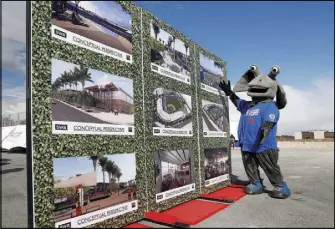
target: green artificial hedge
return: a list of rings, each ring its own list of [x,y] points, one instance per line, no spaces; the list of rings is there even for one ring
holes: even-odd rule
[[[136,174],[138,209],[137,211],[116,217],[91,226],[95,228],[117,228],[142,218],[146,212],[152,210],[161,211],[200,196],[201,193],[213,191],[226,186],[230,181],[205,188],[203,168],[204,156],[203,148],[212,148],[227,147],[229,143],[229,138],[202,138],[202,121],[198,122],[201,118],[201,101],[203,99],[222,104],[220,97],[200,90],[199,69],[199,53],[201,52],[225,66],[225,62],[199,46],[179,32],[133,3],[129,1],[117,1],[132,13],[132,47],[133,63],[129,64],[67,43],[51,37],[51,1],[34,1],[32,5],[32,105],[32,123],[34,191],[35,226],[39,228],[54,227],[54,197],[53,158],[89,156],[102,156],[107,154],[136,153]],[[133,79],[135,120],[135,136],[64,135],[58,134],[52,134],[51,67],[52,58],[76,64],[80,64],[93,69]],[[192,162],[195,166],[195,176],[196,190],[180,196],[159,203],[155,202],[155,169],[154,154],[161,150],[189,149],[193,151]],[[153,102],[153,90],[160,87],[192,96],[193,137],[158,137],[152,135],[154,107]],[[189,45],[190,54],[188,61],[188,65],[191,75],[191,86],[166,77],[161,76],[151,71],[150,28],[151,19],[157,22],[161,28]],[[228,105],[228,100],[224,98],[224,102]],[[229,137],[229,125],[226,130]]]

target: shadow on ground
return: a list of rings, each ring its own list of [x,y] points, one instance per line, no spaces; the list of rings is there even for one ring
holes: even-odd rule
[[[12,169],[1,170],[0,173],[1,174],[3,174],[1,175],[11,173],[20,172],[24,170],[24,168],[14,168]]]

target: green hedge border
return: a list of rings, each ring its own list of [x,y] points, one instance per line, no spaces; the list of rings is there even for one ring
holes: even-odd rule
[[[218,96],[206,95],[200,90],[199,71],[199,50],[207,53],[217,61],[222,64],[222,59],[216,57],[196,44],[185,36],[151,14],[129,1],[116,1],[130,11],[132,15],[133,51],[133,63],[129,64],[61,41],[57,39],[51,38],[51,1],[38,1],[32,3],[32,125],[34,189],[35,227],[42,228],[55,226],[53,211],[54,206],[53,201],[54,190],[53,177],[53,158],[85,156],[102,156],[106,154],[127,153],[136,153],[136,173],[138,210],[89,226],[89,228],[117,228],[141,219],[148,210],[162,211],[189,200],[199,197],[201,193],[213,191],[226,186],[227,182],[204,189],[204,181],[203,166],[204,156],[203,151],[204,147],[211,148],[224,147],[228,143],[219,138],[202,138],[202,122],[198,124],[197,116],[202,117],[196,106],[201,107],[201,100],[205,99],[211,101],[221,103]],[[93,69],[133,79],[135,112],[135,136],[108,136],[86,135],[58,135],[52,134],[51,115],[51,62],[53,58],[75,64],[82,64]],[[155,195],[154,152],[174,149],[189,149],[193,150],[192,161],[195,166],[195,176],[196,190],[191,192],[156,204]],[[157,21],[162,29],[174,35],[179,39],[188,43],[190,52],[189,65],[191,76],[191,86],[160,75],[151,71],[150,50],[149,42],[150,36],[150,24],[151,20]],[[162,137],[152,136],[153,112],[153,89],[161,87],[192,96],[193,132],[193,137]],[[142,38],[143,40],[143,63],[144,83],[142,80]],[[200,153],[198,147],[198,131],[200,139]],[[146,84],[144,94],[142,83]],[[144,97],[144,108],[142,105]]]

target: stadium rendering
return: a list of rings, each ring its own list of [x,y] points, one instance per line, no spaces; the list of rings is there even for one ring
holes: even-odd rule
[[[212,103],[206,102],[208,101],[203,101],[203,105],[202,110],[203,110],[202,115],[204,123],[204,129],[208,131],[224,131],[224,119],[223,115],[224,111],[223,112],[223,107],[218,104]]]
[[[164,88],[158,88],[154,91],[156,107],[155,108],[155,127],[170,128],[181,128],[179,129],[188,128],[187,126],[192,125],[192,115],[191,100],[190,96],[184,95],[180,93],[175,92],[163,89]]]

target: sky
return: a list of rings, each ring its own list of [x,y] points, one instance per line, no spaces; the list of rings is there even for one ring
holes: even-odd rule
[[[129,14],[124,12],[122,9],[120,5],[112,1],[80,1],[79,6],[83,7],[85,9],[95,13],[115,23],[123,26],[131,30],[132,20],[132,16]],[[71,1],[74,2],[76,1]]]
[[[223,72],[222,69],[214,65],[214,60],[213,60],[206,56],[201,53],[200,54],[200,65],[204,68],[208,70],[217,75],[222,76],[223,76]]]
[[[220,2],[200,1],[165,2],[161,1],[140,1],[136,3],[190,38],[204,48],[226,61],[228,78],[233,86],[241,75],[253,64],[257,64],[262,72],[267,73],[274,64],[281,66],[281,73],[277,77],[278,81],[282,84],[287,94],[288,104],[281,112],[278,128],[278,135],[287,134],[293,135],[295,131],[320,129],[333,130],[334,126],[334,2],[316,1],[312,2],[278,1],[259,2],[225,1]],[[2,3],[2,56],[3,98],[2,105],[3,113],[25,112],[25,8],[25,2],[7,1]],[[239,115],[235,108],[230,103],[230,121],[238,120]],[[104,4],[96,8],[107,14],[108,9]],[[123,20],[125,23],[129,18]]]
[[[107,84],[111,82],[115,84],[117,87],[121,88],[132,97],[133,97],[133,80],[128,78],[122,77],[115,75],[96,70],[91,69],[90,68],[89,73],[91,73],[91,78],[93,82],[94,83],[90,82],[89,81],[85,82],[85,87],[87,87],[97,85],[103,85]],[[52,62],[52,84],[58,78],[59,78],[64,71],[69,71],[74,69],[75,67],[80,68],[79,66],[68,62],[60,61],[62,60],[53,59]],[[77,87],[77,90],[82,90],[82,86],[80,82]],[[76,86],[72,85],[72,89],[76,88],[74,87]],[[65,88],[69,88],[69,84],[68,86]]]
[[[189,49],[187,50],[187,54],[186,54],[186,50],[184,44],[185,43],[176,38],[175,40],[176,41],[171,43],[171,47],[173,47],[178,51],[185,55],[190,55],[189,54]],[[171,34],[170,34],[164,30],[160,28],[160,32],[157,36],[158,41],[159,39],[163,40],[165,44],[167,44],[170,36],[172,37]],[[150,27],[150,32],[151,36],[155,38],[155,34],[153,29],[153,25],[151,22]]]
[[[92,160],[89,159],[89,157],[70,157],[66,158],[54,158],[54,176],[62,180],[67,180],[71,177],[75,177],[77,173],[78,174],[83,174],[95,171],[94,170]],[[126,182],[130,180],[135,179],[136,173],[136,169],[135,154],[134,153],[130,154],[123,154],[105,155],[108,159],[113,161],[117,164],[123,174],[120,178],[120,182]],[[98,175],[97,182],[103,182],[103,174],[100,166],[97,163],[97,171]],[[106,171],[105,176],[105,181],[108,182],[108,174]]]

